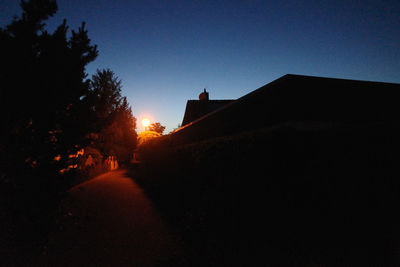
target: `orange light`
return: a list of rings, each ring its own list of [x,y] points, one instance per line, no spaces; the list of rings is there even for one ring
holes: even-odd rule
[[[141,122],[142,124],[145,128],[149,126],[150,124],[150,120],[147,118],[143,118]]]

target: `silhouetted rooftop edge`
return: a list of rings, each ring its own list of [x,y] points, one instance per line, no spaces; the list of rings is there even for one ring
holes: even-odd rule
[[[184,126],[202,117],[211,112],[215,111],[232,102],[236,100],[208,100],[204,101],[200,100],[188,100],[186,106],[184,117],[182,121],[182,126]]]
[[[340,122],[387,121],[399,120],[395,114],[400,114],[400,108],[396,102],[400,95],[400,84],[382,82],[366,81],[287,74],[245,95],[234,101],[187,124],[171,133],[172,137],[185,135],[188,140],[196,140],[225,135],[267,126],[288,121],[309,121]]]

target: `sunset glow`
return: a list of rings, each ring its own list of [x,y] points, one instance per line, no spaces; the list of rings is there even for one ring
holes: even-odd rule
[[[143,118],[141,122],[142,124],[145,128],[149,126],[150,124],[150,120],[147,118]]]

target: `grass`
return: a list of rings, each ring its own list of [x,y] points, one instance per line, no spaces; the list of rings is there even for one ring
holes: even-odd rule
[[[395,259],[392,253],[399,243],[398,222],[395,211],[399,208],[399,146],[399,127],[391,125],[360,125],[356,126],[297,123],[285,125],[174,147],[173,136],[151,142],[141,149],[142,164],[137,172],[136,179],[169,223],[182,238],[189,260],[199,266],[207,265],[232,266],[267,264],[293,265],[297,264],[350,263],[393,263]]]

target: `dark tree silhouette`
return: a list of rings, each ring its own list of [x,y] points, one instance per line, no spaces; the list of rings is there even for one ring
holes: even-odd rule
[[[153,123],[149,125],[148,130],[150,131],[154,131],[160,134],[164,134],[163,133],[166,127],[161,125],[159,122],[155,122],[157,123]]]
[[[57,204],[59,193],[65,191],[71,184],[71,173],[60,174],[60,170],[67,167],[72,163],[69,157],[87,144],[88,133],[93,132],[93,126],[90,122],[94,115],[91,110],[89,82],[86,78],[85,66],[97,57],[97,47],[91,44],[84,23],[68,37],[68,27],[65,19],[52,34],[45,29],[45,21],[57,12],[57,4],[55,0],[32,0],[21,1],[22,15],[14,18],[10,24],[0,29],[0,122],[1,126],[0,137],[0,195],[2,206],[8,206],[10,210],[19,210],[8,217],[16,219],[11,223],[18,229],[13,236],[29,233],[36,234],[39,228],[34,228],[24,232],[17,226],[30,227],[27,222],[39,221],[46,216],[46,207]],[[3,236],[1,231],[9,229],[0,225],[0,235]],[[4,214],[2,209],[0,214]]]
[[[92,136],[92,146],[100,150],[104,156],[115,155],[121,163],[129,160],[136,146],[137,138],[136,129],[136,119],[133,115],[130,107],[125,97],[121,97],[121,82],[110,69],[105,70],[97,70],[96,75],[93,75],[91,83],[91,95],[97,123],[96,127],[97,131]]]
[[[0,29],[0,78],[1,82],[0,97],[0,123],[2,127],[0,142],[0,187],[9,189],[8,194],[21,194],[19,202],[24,206],[34,205],[42,207],[56,202],[50,200],[70,186],[72,173],[61,175],[60,170],[72,164],[69,157],[87,144],[87,134],[93,131],[92,124],[88,123],[93,116],[88,96],[90,93],[89,82],[86,78],[85,66],[97,57],[97,46],[91,45],[84,23],[68,37],[68,27],[65,19],[52,34],[45,29],[45,20],[54,15],[57,10],[56,0],[33,0],[21,2],[22,15],[16,18],[7,26]],[[29,206],[23,209],[30,210]]]
[[[103,121],[106,119],[112,119],[112,116],[120,106],[122,100],[121,91],[121,82],[110,69],[105,69],[101,70],[97,70],[96,74],[92,76],[91,83],[91,93],[94,97],[94,108],[96,115],[99,119],[99,121]],[[106,122],[107,125],[109,122]]]

